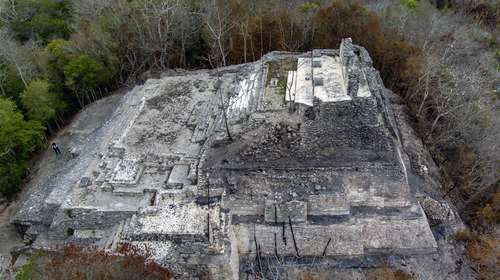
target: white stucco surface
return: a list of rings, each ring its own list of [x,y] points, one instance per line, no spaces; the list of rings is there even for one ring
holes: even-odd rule
[[[309,106],[313,106],[314,96],[324,102],[334,102],[352,100],[352,97],[347,94],[346,84],[342,70],[342,65],[339,57],[334,57],[324,55],[313,58],[315,67],[311,69],[311,57],[302,57],[298,59],[298,63],[297,70],[288,72],[286,95],[286,101],[291,101]],[[361,78],[366,82],[361,84],[357,93],[357,97],[367,97],[372,96],[363,73]],[[313,89],[313,80],[315,81]]]
[[[287,89],[286,100],[290,102],[290,96],[291,94],[291,99],[298,103],[304,104],[309,106],[313,106],[313,100],[311,64],[311,58],[303,58],[298,58],[297,71],[290,71],[288,75],[287,84]],[[290,94],[287,92],[290,91]]]

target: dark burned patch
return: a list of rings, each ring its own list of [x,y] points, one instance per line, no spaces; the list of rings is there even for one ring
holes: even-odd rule
[[[301,139],[299,131],[300,131],[300,125],[292,125],[281,122],[270,127],[267,133],[258,141],[249,144],[247,148],[240,153],[241,157],[248,160],[257,160],[261,161],[274,160],[289,156],[291,151],[300,144]]]
[[[159,140],[163,141],[167,143],[172,143],[177,137],[178,133],[175,131],[167,131],[165,132],[160,132],[156,135],[156,139]]]
[[[315,112],[313,107],[310,107],[306,109],[304,113],[304,117],[309,120],[315,120],[316,116]]]

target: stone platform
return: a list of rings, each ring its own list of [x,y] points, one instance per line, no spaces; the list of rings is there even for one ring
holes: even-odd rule
[[[194,278],[235,279],[245,276],[258,260],[273,257],[285,259],[296,258],[304,260],[320,257],[327,261],[358,259],[387,254],[417,255],[434,253],[437,246],[424,213],[408,181],[410,167],[392,113],[388,107],[384,88],[367,52],[346,39],[339,50],[317,50],[303,54],[271,53],[258,62],[211,71],[197,71],[150,81],[128,93],[110,123],[113,129],[105,146],[86,167],[85,175],[64,188],[70,191],[61,194],[59,186],[52,186],[53,195],[39,202],[41,209],[49,209],[43,219],[31,219],[21,210],[14,222],[29,228],[43,228],[46,232],[33,234],[33,246],[45,248],[68,242],[80,244],[96,244],[108,250],[114,250],[123,243],[151,248],[155,260],[171,269],[177,278]],[[269,72],[270,64],[279,64],[296,65],[294,70],[278,68],[278,72]],[[277,83],[278,79],[286,79],[285,85]]]

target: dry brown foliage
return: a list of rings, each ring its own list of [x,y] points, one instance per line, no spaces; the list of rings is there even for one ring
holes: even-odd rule
[[[453,8],[464,13],[472,18],[481,24],[492,29],[496,28],[500,26],[500,2],[490,1],[491,2],[480,0],[450,0],[452,8]]]
[[[412,276],[405,272],[400,270],[395,270],[391,268],[386,266],[386,267],[375,269],[367,274],[367,280],[412,280],[413,278]]]
[[[258,59],[263,55],[271,51],[304,51],[314,48],[338,48],[342,38],[352,38],[353,42],[366,48],[374,61],[376,68],[380,70],[386,86],[403,95],[415,78],[420,76],[421,62],[419,49],[406,42],[395,30],[389,29],[383,27],[378,16],[366,9],[362,5],[345,1],[334,1],[329,5],[311,10],[310,13],[303,12],[297,7],[292,8],[285,6],[274,7],[270,4],[268,8],[249,13],[246,1],[230,1],[230,7],[228,13],[229,21],[235,24],[230,29],[228,56],[230,63],[240,63]]]
[[[99,280],[130,279],[167,280],[172,277],[169,271],[155,262],[149,260],[150,252],[146,249],[141,249],[137,247],[128,245],[124,245],[119,248],[117,254],[100,249],[92,248],[83,248],[78,246],[70,245],[47,255],[42,259],[44,279],[59,280],[73,279],[78,280],[85,280],[92,279]]]
[[[478,235],[471,239],[466,243],[466,249],[465,253],[467,257],[472,260],[473,266],[478,273],[480,278],[486,280],[500,279],[500,272],[498,269],[500,266],[500,240],[498,236],[490,235]]]
[[[460,230],[455,233],[455,239],[458,241],[462,242],[466,242],[470,241],[473,237],[473,235],[469,230],[463,229],[465,230]]]

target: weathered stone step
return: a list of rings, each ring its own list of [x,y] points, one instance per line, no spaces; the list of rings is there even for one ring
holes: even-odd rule
[[[99,241],[98,246],[103,249],[116,250],[117,246],[119,243],[122,237],[125,228],[130,222],[131,218],[127,218],[129,219],[122,220],[120,223],[113,227],[113,229],[108,233],[107,237],[103,238]]]
[[[365,254],[397,251],[402,253],[423,252],[434,252],[437,246],[426,220],[424,216],[420,219],[406,220],[386,220],[371,218],[359,219],[346,223],[323,225],[292,224],[293,230],[299,253],[303,256],[321,256],[327,243],[331,240],[326,252],[326,256],[357,256]],[[275,251],[275,234],[276,236],[276,247],[280,255],[296,255],[289,223],[284,223],[277,226],[257,224],[242,224],[234,225],[235,231],[238,241],[238,249],[241,254],[246,255],[255,253],[254,233],[263,255],[273,255]],[[283,224],[285,233],[286,245],[283,239]]]

